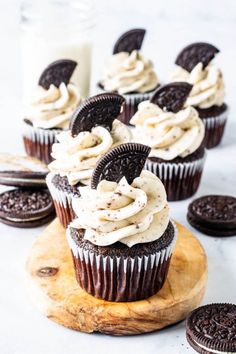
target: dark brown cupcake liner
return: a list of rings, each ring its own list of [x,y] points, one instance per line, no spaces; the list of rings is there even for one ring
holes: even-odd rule
[[[62,225],[66,228],[75,217],[75,214],[72,207],[72,198],[74,198],[74,196],[66,191],[59,190],[52,182],[54,175],[53,173],[49,173],[46,178],[46,182],[51,195],[53,200],[56,212],[56,214],[60,221]]]
[[[141,300],[149,297],[157,293],[162,287],[166,279],[176,238],[176,227],[174,237],[168,246],[160,251],[153,254],[133,257],[121,257],[98,255],[89,250],[86,250],[76,244],[71,235],[70,226],[67,229],[67,238],[72,254],[75,270],[77,280],[79,284],[85,291],[94,296],[108,301],[121,302],[125,302]]]
[[[199,186],[202,174],[206,153],[202,158],[194,161],[189,162],[177,163],[165,162],[161,163],[152,161],[149,159],[146,160],[145,168],[153,173],[158,177],[159,177],[164,185],[167,195],[167,201],[177,201],[189,198],[195,194]]]
[[[47,129],[36,128],[24,122],[23,131],[23,139],[25,150],[27,155],[37,158],[47,164],[49,164],[52,160],[51,154],[52,146],[57,141],[56,137],[59,133],[58,129],[47,130]]]
[[[152,97],[153,93],[156,90],[153,90],[147,93],[141,93],[125,94],[121,95],[125,98],[125,102],[123,106],[123,110],[118,119],[125,124],[128,125],[132,116],[137,112],[138,106],[141,102],[148,100]],[[98,89],[99,93],[103,93],[107,91],[103,90],[99,85]]]
[[[213,148],[217,146],[221,143],[223,136],[227,119],[228,114],[228,110],[227,108],[224,112],[217,116],[213,117],[202,118],[203,122],[205,126],[205,131],[204,144],[207,149],[209,149]]]

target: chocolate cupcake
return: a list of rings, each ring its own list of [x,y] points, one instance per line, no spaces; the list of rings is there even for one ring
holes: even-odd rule
[[[158,176],[162,181],[165,187],[169,201],[175,201],[185,199],[190,197],[197,191],[201,178],[205,157],[205,151],[203,146],[204,132],[204,125],[198,114],[197,110],[192,107],[182,108],[192,87],[189,83],[175,82],[161,87],[154,93],[150,101],[142,102],[138,107],[138,111],[132,118],[130,122],[135,126],[133,133],[134,141],[141,142],[148,142],[151,149],[149,156],[146,163],[146,168]]]
[[[98,85],[100,90],[108,92],[115,92],[124,96],[126,101],[119,119],[126,124],[129,124],[129,120],[135,113],[139,103],[150,98],[153,92],[159,85],[158,79],[153,67],[153,63],[142,55],[140,51],[146,30],[142,29],[133,29],[124,33],[116,42],[113,50],[113,54],[110,59],[106,64],[103,76]]]
[[[82,288],[95,297],[110,301],[134,301],[144,299],[153,295],[161,289],[166,279],[175,242],[176,234],[175,228],[169,217],[169,209],[166,199],[166,194],[163,184],[154,174],[142,170],[151,148],[140,144],[131,143],[118,146],[101,158],[94,171],[91,182],[91,186],[80,187],[81,198],[73,200],[73,207],[77,218],[70,224],[67,230],[67,237],[72,253],[77,281]]]
[[[31,104],[26,108],[25,117],[23,121],[23,139],[26,153],[30,156],[35,157],[47,164],[52,161],[51,154],[51,150],[52,144],[56,142],[56,135],[69,128],[69,123],[74,110],[78,107],[82,100],[78,89],[70,80],[77,63],[71,60],[59,60],[50,64],[42,73],[38,83],[38,86]]]
[[[46,179],[47,184],[53,198],[57,215],[65,228],[74,219],[74,213],[72,207],[72,198],[80,196],[79,187],[90,184],[92,174],[98,160],[102,156],[113,147],[131,140],[131,134],[128,128],[122,123],[115,118],[120,114],[124,100],[122,96],[115,94],[102,94],[91,97],[83,102],[74,113],[70,125],[70,130],[61,132],[57,137],[58,142],[53,144],[52,149],[52,156],[54,160],[48,165],[50,172]]]
[[[205,126],[205,132],[204,145],[209,149],[219,145],[222,139],[228,114],[228,106],[224,103],[225,93],[223,77],[221,70],[213,63],[214,56],[220,51],[217,48],[210,44],[206,43],[194,43],[182,49],[176,60],[177,67],[172,77],[172,81],[184,81],[190,83],[193,87],[185,103],[185,106],[194,106],[198,112]]]

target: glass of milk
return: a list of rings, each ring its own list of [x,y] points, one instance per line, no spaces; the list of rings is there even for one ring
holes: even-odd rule
[[[89,96],[91,64],[91,58],[94,11],[93,0],[24,0],[21,5],[22,51],[23,87],[23,102],[25,103],[31,99],[37,85],[40,75],[45,68],[52,62],[59,59],[70,59],[74,60],[78,63],[71,79],[78,86],[83,97]]]

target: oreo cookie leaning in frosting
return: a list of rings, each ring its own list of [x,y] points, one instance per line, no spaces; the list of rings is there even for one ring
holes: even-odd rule
[[[72,209],[72,197],[79,197],[79,186],[90,184],[92,174],[98,160],[113,147],[131,141],[131,134],[128,128],[116,118],[120,115],[124,102],[124,98],[117,94],[102,94],[94,96],[84,101],[73,114],[70,126],[70,130],[61,132],[57,137],[58,142],[52,145],[52,156],[54,160],[48,166],[51,172],[47,177],[47,184],[53,198],[57,214],[62,224],[66,227],[74,217],[74,213]]]
[[[78,107],[82,100],[78,87],[70,81],[73,73],[77,65],[75,61],[67,59],[61,59],[52,63],[44,70],[39,79],[37,88],[31,102],[29,102],[25,112],[23,137],[26,153],[30,156],[35,157],[46,163],[51,162],[51,148],[53,143],[56,142],[56,135],[62,130],[67,130],[69,127],[69,123],[74,110]]]
[[[186,321],[186,334],[187,340],[191,347],[197,352],[203,354],[224,354],[236,353],[236,304],[218,303],[211,304],[200,307],[193,311],[188,317]]]
[[[123,111],[119,118],[122,121],[126,124],[128,124],[131,116],[136,112],[139,103],[149,98],[159,84],[158,79],[153,67],[153,63],[149,60],[145,58],[141,51],[142,44],[145,36],[146,30],[137,28],[139,29],[132,29],[122,34],[116,42],[113,49],[113,53],[109,61],[106,63],[103,76],[98,85],[102,91],[119,93],[124,96],[126,100]]]
[[[98,162],[91,180],[91,186],[79,187],[81,197],[73,200],[73,206],[76,216],[75,220],[68,226],[67,237],[72,253],[77,281],[82,288],[93,296],[110,301],[134,301],[148,298],[161,289],[166,279],[175,242],[175,228],[170,218],[165,189],[160,180],[152,173],[143,169],[147,157],[150,151],[149,146],[133,143],[127,143],[115,147],[101,158]]]
[[[139,104],[137,113],[131,118],[130,123],[135,126],[133,133],[135,141],[142,143],[148,142],[151,149],[149,156],[146,163],[146,168],[158,176],[162,181],[166,189],[168,200],[173,201],[181,200],[190,197],[197,191],[201,178],[205,156],[205,151],[203,146],[204,132],[204,125],[199,117],[197,110],[192,107],[183,108],[185,103],[192,88],[191,85],[185,82],[174,82],[160,87],[154,93],[150,100],[145,101]]]
[[[172,76],[172,80],[177,81],[184,81],[190,83],[193,87],[185,103],[186,106],[194,106],[197,110],[205,126],[205,138],[204,142],[207,148],[212,148],[218,145],[222,139],[227,118],[228,111],[227,106],[224,102],[225,94],[223,76],[221,70],[216,65],[213,60],[215,56],[219,51],[216,47],[211,44],[202,42],[198,42],[186,46],[178,55],[175,62],[177,67]]]

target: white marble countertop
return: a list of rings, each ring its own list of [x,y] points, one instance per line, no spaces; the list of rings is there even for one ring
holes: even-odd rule
[[[218,193],[236,195],[236,106],[234,97],[236,88],[235,71],[236,49],[235,2],[231,0],[224,0],[224,12],[219,1],[198,1],[196,5],[189,1],[165,0],[157,1],[147,0],[141,4],[132,0],[126,0],[124,6],[103,0],[99,2],[101,7],[95,39],[93,82],[99,77],[99,70],[105,57],[109,55],[113,40],[123,31],[134,26],[143,26],[149,29],[145,49],[153,59],[162,82],[167,79],[177,52],[186,44],[192,41],[201,40],[212,42],[220,48],[222,53],[219,58],[219,62],[224,72],[227,90],[227,101],[230,106],[230,116],[222,145],[218,148],[208,152],[202,183],[196,196],[213,193]],[[43,317],[34,307],[28,299],[24,281],[24,265],[31,246],[43,228],[31,229],[16,229],[0,224],[0,272],[1,276],[0,307],[0,354],[73,354],[77,352],[85,354],[94,353],[98,354],[113,353],[177,354],[194,353],[185,340],[184,322],[180,323],[169,328],[152,334],[117,338],[99,334],[90,335],[76,332],[60,326]],[[20,134],[20,95],[19,34],[17,24],[18,0],[13,0],[7,4],[4,0],[0,0],[0,43],[2,50],[0,60],[0,110],[1,114],[0,151],[11,152],[23,152]],[[207,237],[193,230],[202,243],[207,253],[209,266],[209,278],[204,303],[219,302],[235,302],[236,294],[236,237],[226,238]],[[182,202],[171,203],[172,216],[189,228],[186,219],[186,212],[190,199]]]

